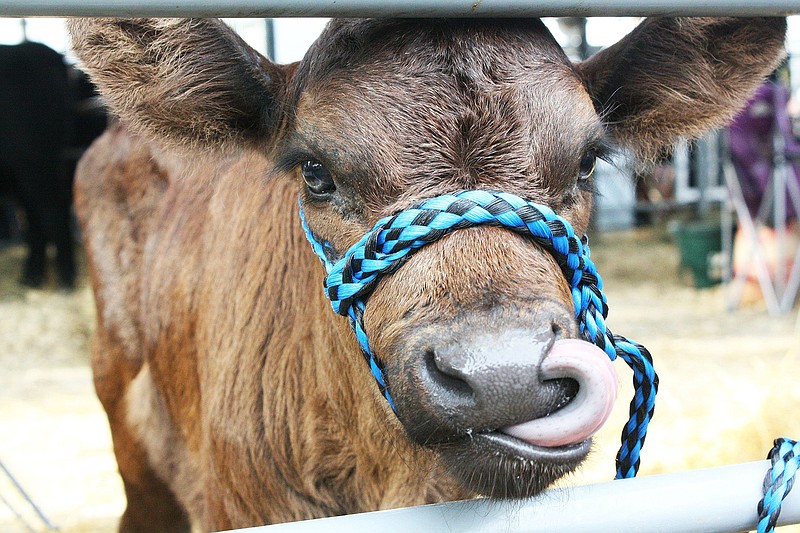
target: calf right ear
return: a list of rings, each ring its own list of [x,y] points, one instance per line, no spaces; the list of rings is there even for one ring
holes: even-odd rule
[[[721,126],[743,106],[747,99],[784,56],[785,18],[657,18],[646,20],[622,40],[577,66],[598,111],[608,125],[609,130],[619,143],[630,148],[645,162],[655,159],[680,136],[699,137],[711,128]]]
[[[287,80],[293,67],[274,65],[250,47],[221,21],[214,19],[72,19],[69,24],[74,50],[111,108],[120,118],[139,132],[172,146],[223,150],[246,145],[261,145],[274,136],[279,125],[280,109]]]

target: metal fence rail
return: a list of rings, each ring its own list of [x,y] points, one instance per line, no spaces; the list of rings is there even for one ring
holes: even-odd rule
[[[0,16],[12,17],[43,16],[121,16],[206,17],[211,16],[234,17],[396,17],[485,16],[507,17],[528,16],[656,16],[661,15],[712,16],[786,15],[800,12],[800,0],[414,0],[169,0],[1,0],[0,5]]]
[[[518,533],[614,533],[662,531],[673,533],[706,533],[754,530],[758,519],[757,505],[762,496],[761,485],[771,461],[759,461],[744,464],[614,481],[599,484],[549,490],[536,499],[523,502],[494,502],[486,500],[465,501],[313,520],[236,530],[240,533],[316,533],[345,531],[349,533],[454,533],[469,533],[506,531]],[[800,523],[800,491],[792,491],[784,501],[778,525]]]

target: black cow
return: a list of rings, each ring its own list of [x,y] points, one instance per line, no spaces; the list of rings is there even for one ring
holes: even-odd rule
[[[65,63],[62,55],[40,43],[26,42],[16,45],[0,47],[0,194],[10,196],[18,201],[25,214],[27,222],[26,238],[28,249],[21,280],[27,286],[40,286],[45,278],[47,243],[55,244],[58,281],[62,287],[74,287],[76,272],[70,220],[72,179],[75,163],[81,152],[105,128],[105,114],[92,108],[87,114],[85,102],[93,93],[92,86]]]

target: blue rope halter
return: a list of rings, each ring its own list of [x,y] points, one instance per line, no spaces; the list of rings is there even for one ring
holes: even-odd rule
[[[640,463],[640,454],[653,413],[658,382],[649,352],[642,346],[610,332],[604,323],[609,309],[602,288],[602,281],[590,257],[588,238],[578,239],[569,223],[546,206],[527,201],[513,194],[482,191],[462,191],[425,200],[400,213],[382,219],[340,258],[329,242],[319,240],[307,226],[301,203],[300,216],[307,238],[328,272],[323,288],[336,312],[349,318],[365,357],[382,393],[394,411],[394,405],[383,375],[383,369],[372,353],[363,323],[366,299],[382,276],[398,269],[415,250],[456,230],[483,224],[505,227],[528,236],[554,256],[570,285],[580,331],[585,339],[603,349],[612,361],[619,355],[633,370],[634,396],[630,405],[630,417],[622,431],[621,446],[616,459],[617,479],[635,477]],[[772,533],[777,521],[782,501],[792,488],[795,474],[800,467],[800,444],[790,439],[777,439],[769,457],[773,466],[764,481],[764,497],[758,505],[759,518],[758,533]]]
[[[634,396],[630,406],[630,418],[622,432],[622,443],[616,459],[618,478],[634,477],[640,465],[640,453],[654,409],[658,381],[649,352],[642,346],[612,333],[605,325],[608,308],[602,289],[602,281],[589,257],[588,240],[577,238],[570,224],[546,206],[529,202],[513,194],[472,190],[439,196],[423,201],[406,210],[381,220],[340,258],[330,244],[319,240],[308,227],[301,207],[301,217],[306,236],[328,272],[323,288],[337,314],[349,317],[357,338],[381,392],[394,410],[394,405],[385,381],[381,364],[376,360],[370,348],[363,322],[366,299],[383,275],[397,270],[415,250],[442,237],[455,230],[485,224],[504,227],[529,236],[553,255],[570,284],[581,335],[605,351],[612,361],[619,355],[633,370]]]

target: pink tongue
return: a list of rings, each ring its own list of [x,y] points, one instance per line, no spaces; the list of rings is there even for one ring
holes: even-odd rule
[[[542,379],[569,378],[575,379],[579,385],[579,391],[569,404],[545,417],[500,429],[500,431],[535,445],[547,447],[555,447],[583,442],[599,430],[608,418],[616,398],[617,379],[616,374],[609,358],[602,350],[588,342],[577,340],[561,340],[556,342],[542,362]]]

